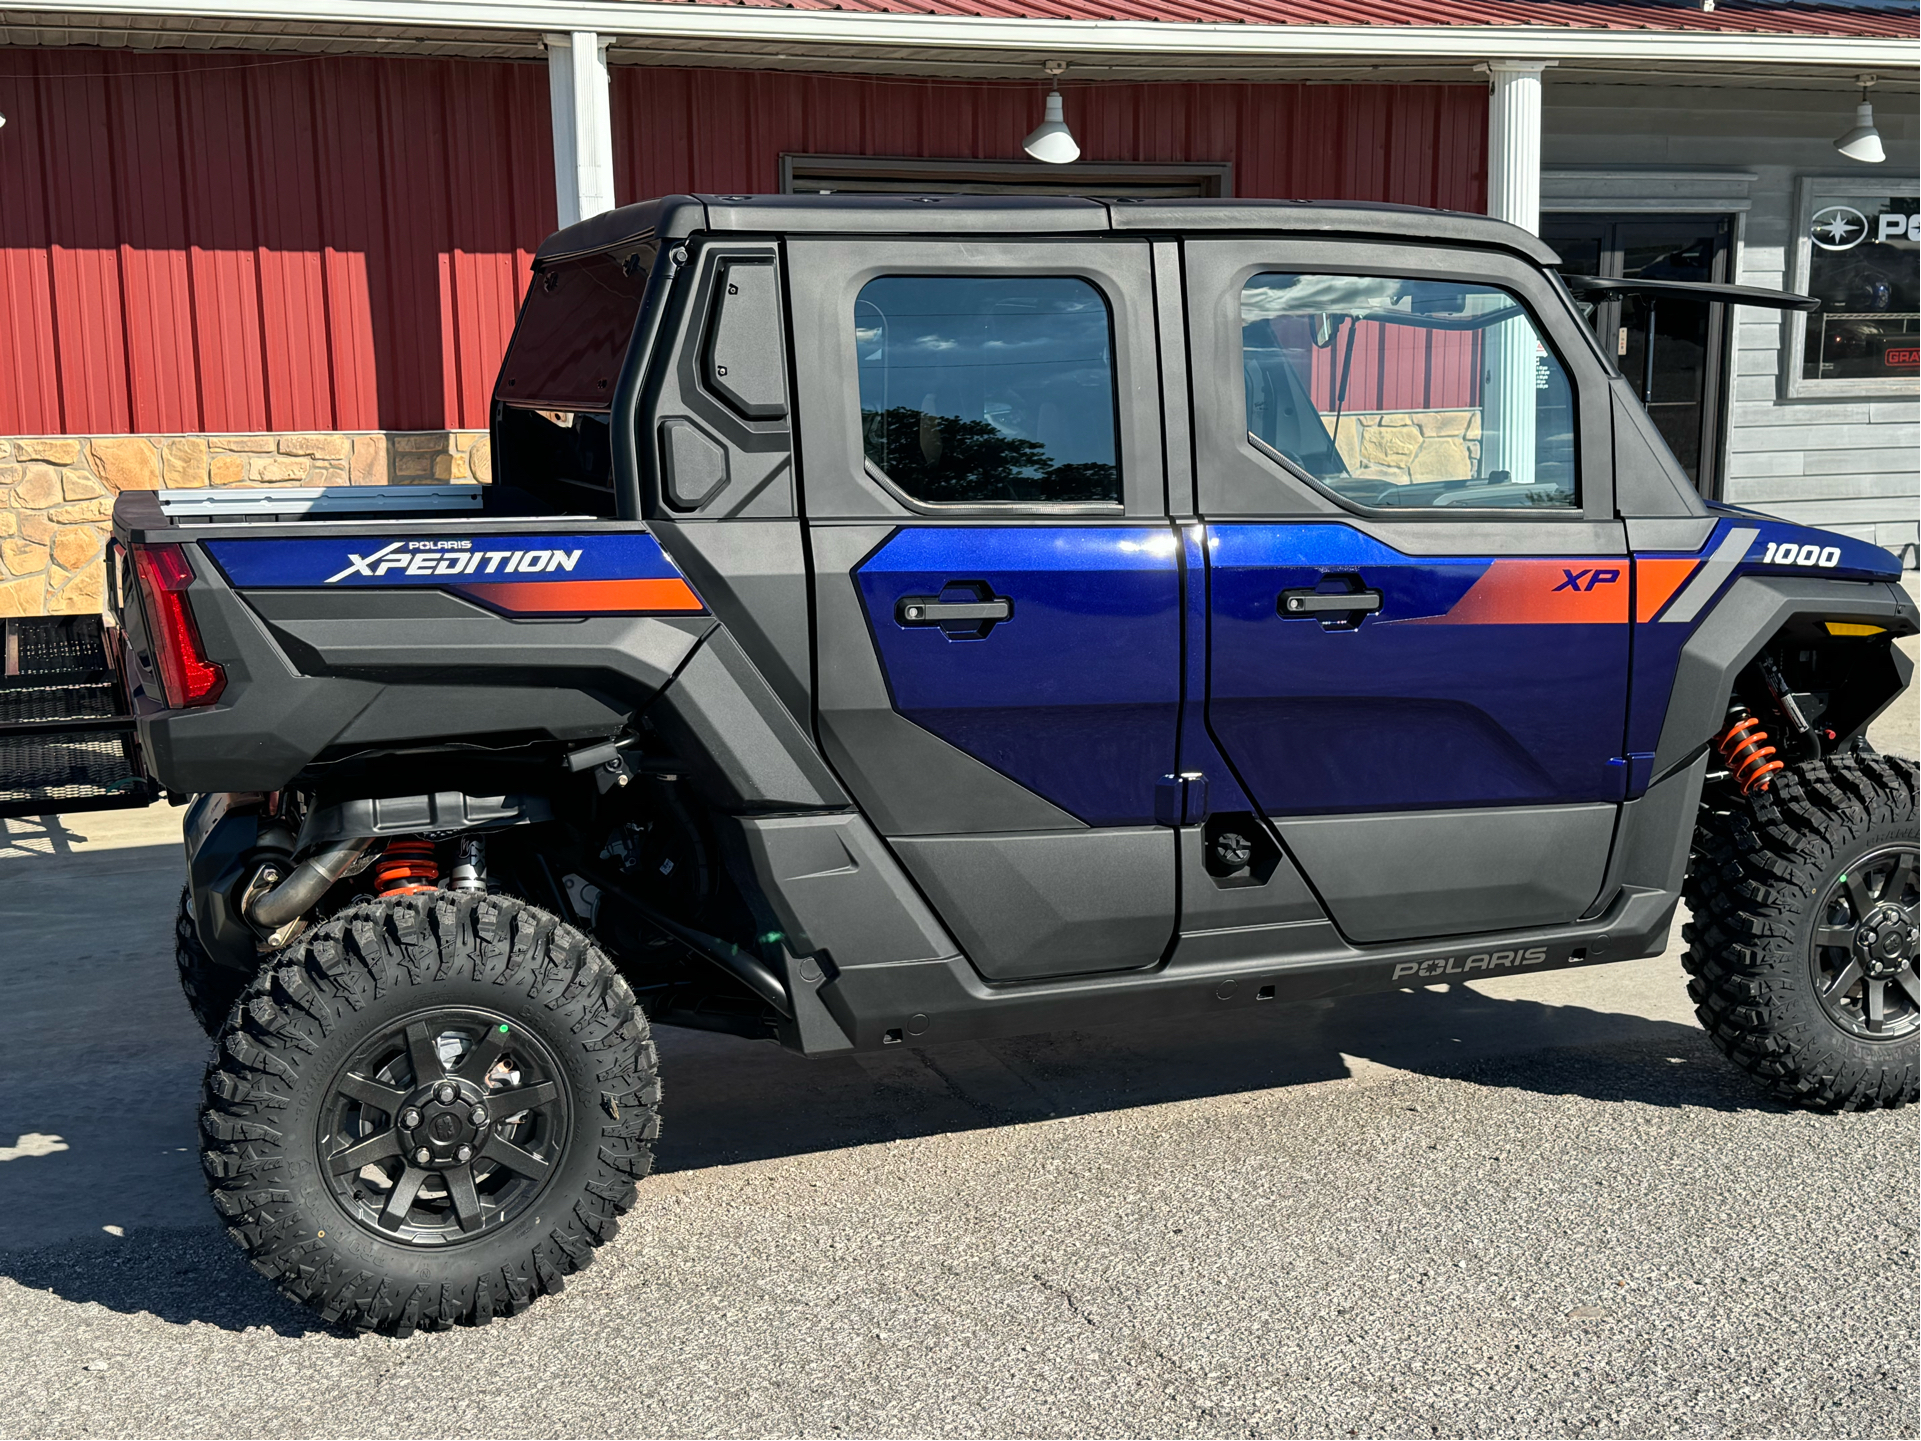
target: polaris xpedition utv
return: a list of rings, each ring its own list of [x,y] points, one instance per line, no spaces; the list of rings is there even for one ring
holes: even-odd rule
[[[333,1321],[406,1330],[516,1312],[585,1263],[633,1200],[658,1128],[653,1025],[718,1029],[814,1055],[1260,1005],[1656,955],[1686,893],[1692,997],[1717,1044],[1776,1098],[1826,1109],[1901,1104],[1917,1093],[1915,766],[1870,752],[1862,730],[1904,687],[1916,611],[1886,550],[1698,499],[1586,320],[1628,282],[1562,276],[1536,238],[1482,217],[1355,205],[870,196],[669,198],[595,217],[547,240],[494,393],[491,485],[122,495],[116,505],[105,643],[132,719],[58,720],[113,683],[21,662],[12,761],[82,765],[77,788],[15,778],[14,810],[75,809],[77,796],[191,799],[177,959],[190,1004],[217,1041],[201,1114],[212,1199],[257,1267]],[[1798,296],[1657,284],[1680,299],[1794,306]]]

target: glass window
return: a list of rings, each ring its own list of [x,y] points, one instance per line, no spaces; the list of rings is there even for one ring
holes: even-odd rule
[[[1806,316],[1800,376],[1805,381],[1909,380],[1921,373],[1917,355],[1917,313],[1921,311],[1921,204],[1915,196],[1822,193],[1812,199],[1807,228],[1808,252],[1805,292],[1821,301],[1821,310]]]
[[[893,277],[876,278],[863,288],[854,307],[863,442],[866,458],[914,501],[939,504],[1019,504],[1120,503],[1110,314],[1099,291],[1085,280],[1068,277]]]
[[[1573,508],[1578,505],[1573,408],[1567,372],[1518,301],[1503,290],[1460,282],[1265,272],[1252,278],[1242,292],[1242,351],[1248,431],[1253,439],[1341,498],[1369,507]]]

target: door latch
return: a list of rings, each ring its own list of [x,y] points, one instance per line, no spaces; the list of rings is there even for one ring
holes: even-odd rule
[[[897,604],[898,617],[901,624],[911,626],[940,625],[951,622],[1003,621],[1009,619],[1012,613],[1011,602],[1005,598],[962,602],[942,601],[935,597],[905,597]]]
[[[1367,588],[1358,575],[1324,575],[1322,585],[1342,585],[1344,589],[1297,588],[1280,592],[1276,609],[1283,618],[1319,619],[1323,630],[1352,630],[1360,626],[1365,617],[1382,610],[1383,598],[1380,591]]]
[[[1342,593],[1329,593],[1310,590],[1291,590],[1281,593],[1279,610],[1283,615],[1300,616],[1331,614],[1372,613],[1381,610],[1382,597],[1379,591],[1366,591]]]
[[[990,586],[982,582],[948,582],[937,595],[911,595],[902,597],[896,602],[895,614],[897,623],[908,628],[937,627],[950,639],[976,639],[986,637],[995,625],[1010,620],[1015,612],[1010,597],[994,595]]]

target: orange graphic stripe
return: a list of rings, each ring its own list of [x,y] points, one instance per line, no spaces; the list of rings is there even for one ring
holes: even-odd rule
[[[460,586],[456,589],[496,608],[514,614],[680,613],[701,611],[704,607],[689,585],[680,578],[653,578],[645,579],[518,582],[485,582]]]
[[[1427,623],[1521,625],[1583,624],[1625,624],[1628,611],[1629,575],[1627,559],[1582,558],[1570,560],[1496,560],[1445,615],[1428,619]]]
[[[1698,557],[1639,559],[1635,560],[1636,620],[1643,623],[1651,620],[1701,563]]]

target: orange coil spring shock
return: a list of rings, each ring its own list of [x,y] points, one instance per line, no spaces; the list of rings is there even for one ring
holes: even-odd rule
[[[379,893],[383,896],[403,895],[435,890],[439,874],[433,842],[421,840],[399,840],[388,844],[373,868]]]
[[[1773,773],[1786,769],[1782,761],[1771,758],[1777,755],[1776,749],[1767,743],[1769,738],[1757,717],[1748,716],[1735,721],[1719,741],[1718,750],[1744,795],[1767,790]]]

